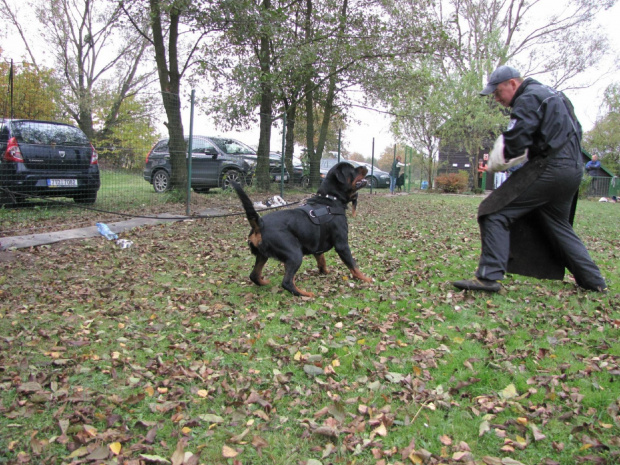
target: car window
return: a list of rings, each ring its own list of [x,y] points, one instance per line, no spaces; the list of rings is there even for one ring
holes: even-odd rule
[[[193,138],[192,147],[192,153],[204,153],[210,151],[217,152],[214,145],[206,139],[200,138]]]
[[[66,125],[32,121],[16,121],[12,123],[12,130],[13,136],[17,138],[18,142],[29,144],[52,145],[90,146],[90,144],[86,136],[80,129]]]
[[[229,154],[243,155],[252,154],[256,153],[254,149],[243,143],[233,139],[217,138],[211,138],[214,144],[216,144],[224,153]]]
[[[9,130],[7,126],[5,125],[4,124],[1,128],[0,133],[0,141],[5,142],[7,142],[9,138]]]
[[[153,152],[168,152],[168,139],[166,139],[158,142],[153,149]]]

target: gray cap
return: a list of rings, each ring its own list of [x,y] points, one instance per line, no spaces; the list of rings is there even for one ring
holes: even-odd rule
[[[488,82],[486,86],[479,94],[484,96],[492,94],[496,89],[499,84],[513,78],[520,78],[521,76],[519,71],[509,66],[503,65],[497,68],[490,76]]]

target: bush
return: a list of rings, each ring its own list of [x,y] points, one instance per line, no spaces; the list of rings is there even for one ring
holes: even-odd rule
[[[584,175],[582,179],[580,184],[578,198],[583,199],[587,197],[592,183],[592,178],[588,175]]]
[[[467,188],[469,179],[468,173],[464,171],[460,171],[457,173],[449,173],[438,175],[435,179],[435,183],[436,187],[444,192],[449,193],[458,193],[462,192]]]

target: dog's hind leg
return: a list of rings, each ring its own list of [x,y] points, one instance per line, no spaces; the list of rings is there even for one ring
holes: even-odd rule
[[[257,253],[255,264],[250,276],[251,281],[257,285],[261,286],[269,284],[269,280],[264,279],[262,274],[263,268],[268,260],[268,257],[262,255]]]
[[[328,274],[329,272],[328,268],[327,267],[325,258],[323,253],[319,253],[321,254],[315,254],[314,256],[316,260],[319,272],[322,274]]]
[[[302,263],[303,256],[300,254],[290,258],[284,263],[285,271],[282,283],[282,287],[297,296],[314,297],[314,294],[309,292],[304,291],[298,288],[295,283],[295,276]]]

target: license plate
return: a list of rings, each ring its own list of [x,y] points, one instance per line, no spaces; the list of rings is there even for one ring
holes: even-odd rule
[[[281,176],[280,175],[276,175],[275,177],[275,181],[279,181],[281,180]],[[288,180],[288,176],[286,174],[284,177],[284,181],[287,181]]]
[[[78,187],[78,183],[77,179],[48,179],[47,182],[48,187]]]

